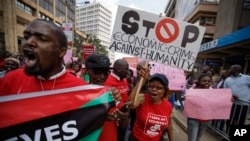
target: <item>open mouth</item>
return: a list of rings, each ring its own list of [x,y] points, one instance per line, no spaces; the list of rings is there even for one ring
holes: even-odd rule
[[[156,98],[157,96],[157,94],[153,93],[150,94],[151,98]]]
[[[37,58],[35,54],[31,51],[26,49],[23,50],[24,56],[24,61],[26,65],[26,66],[31,67],[33,67],[35,65]]]
[[[28,58],[28,60],[32,60],[36,59],[36,57],[32,51],[27,50],[23,50],[24,56]]]

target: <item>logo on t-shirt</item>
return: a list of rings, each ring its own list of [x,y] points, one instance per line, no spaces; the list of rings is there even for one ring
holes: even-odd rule
[[[159,135],[162,128],[166,128],[166,127],[168,123],[167,117],[165,116],[156,115],[151,113],[148,113],[148,114],[144,130],[145,134],[149,135],[150,136],[157,136]]]

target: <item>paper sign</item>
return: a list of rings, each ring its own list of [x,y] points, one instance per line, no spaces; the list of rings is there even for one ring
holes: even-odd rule
[[[215,119],[229,119],[232,105],[231,99],[232,95],[231,89],[190,89],[186,90],[186,95],[184,108],[183,115],[187,117],[198,119],[206,120]]]
[[[164,65],[159,63],[151,62],[150,63],[150,74],[152,75],[156,73],[160,73],[165,74],[169,81],[169,89],[172,90],[181,90],[181,86],[183,86],[185,89],[186,83],[186,79],[184,73],[184,71],[180,69],[169,66]]]
[[[64,32],[67,38],[68,45],[72,45],[73,41],[73,23],[62,23],[62,29]]]
[[[84,61],[86,61],[87,57],[95,52],[95,50],[94,45],[88,44],[84,45],[82,45],[82,49],[83,51],[82,56]]]
[[[201,43],[205,30],[205,28],[181,21],[176,20],[168,17],[161,17],[158,15],[139,10],[133,9],[127,7],[119,6],[118,9],[117,14],[109,47],[110,50],[134,56],[139,58],[156,62],[189,71],[191,71],[194,65],[195,60],[197,56]]]
[[[64,62],[65,64],[73,62],[72,61],[72,49],[67,49],[67,52],[65,56],[64,57]]]

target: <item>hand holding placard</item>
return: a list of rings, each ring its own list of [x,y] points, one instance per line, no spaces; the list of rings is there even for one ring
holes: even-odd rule
[[[143,82],[145,82],[145,78],[144,77],[147,77],[149,76],[148,69],[148,63],[150,62],[146,61],[144,68],[147,68],[146,72],[144,73],[146,74],[143,73],[144,76],[143,78],[141,75],[139,82],[137,83],[139,83],[137,88],[136,91],[136,92],[133,102],[134,105],[137,105],[139,101],[138,99],[140,90],[142,86]]]

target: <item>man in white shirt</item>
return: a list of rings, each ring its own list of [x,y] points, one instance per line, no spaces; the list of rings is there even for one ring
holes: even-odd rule
[[[250,76],[242,74],[241,71],[242,71],[242,67],[239,65],[232,65],[229,71],[230,75],[225,81],[224,84],[224,88],[229,88],[232,90],[232,94],[234,99],[234,104],[233,104],[231,112],[229,121],[227,123],[227,131],[230,135],[231,131],[228,132],[228,129],[231,125],[244,125],[247,114],[250,101],[250,92],[249,94],[250,88]],[[231,128],[229,129],[230,131],[231,129]]]

